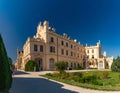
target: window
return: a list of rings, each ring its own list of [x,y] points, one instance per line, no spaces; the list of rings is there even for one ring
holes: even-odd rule
[[[43,52],[43,45],[40,45],[40,52]]]
[[[64,55],[64,49],[61,49],[61,54]]]
[[[73,67],[73,63],[71,63],[71,67]]]
[[[54,38],[52,36],[51,38],[51,42],[54,42]]]
[[[50,52],[55,53],[55,47],[54,46],[50,46]]]
[[[22,63],[22,58],[20,58],[20,63]]]
[[[92,53],[94,53],[94,50],[92,48]]]
[[[79,52],[79,48],[78,46],[78,50]]]
[[[89,56],[87,56],[87,59],[89,59]]]
[[[94,55],[92,55],[93,60],[94,59]]]
[[[71,56],[73,56],[73,52],[71,52]]]
[[[66,47],[68,47],[68,43],[66,41]]]
[[[73,47],[73,45],[71,45],[71,50]]]
[[[77,54],[77,55],[79,59],[79,54]]]
[[[89,50],[87,50],[87,53],[89,53]]]
[[[76,67],[76,63],[74,63],[74,67]]]
[[[76,49],[76,46],[74,46],[74,49]]]
[[[64,45],[64,41],[61,41],[61,45],[63,46]]]
[[[68,55],[68,50],[66,50],[66,55]]]
[[[34,51],[37,51],[37,45],[34,45]]]

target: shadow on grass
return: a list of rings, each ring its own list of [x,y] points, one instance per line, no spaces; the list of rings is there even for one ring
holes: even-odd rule
[[[9,93],[79,93],[74,91],[73,91],[62,88],[64,86],[61,84],[57,83],[41,78],[20,78],[16,77],[18,78],[13,78],[13,82],[12,87]]]

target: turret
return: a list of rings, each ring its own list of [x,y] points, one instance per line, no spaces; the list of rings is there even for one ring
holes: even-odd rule
[[[100,39],[97,43],[97,46],[100,46]]]
[[[103,56],[104,57],[106,57],[106,51],[104,51]]]
[[[49,22],[48,21],[44,21],[43,26],[44,24],[44,29],[46,32],[49,28]]]

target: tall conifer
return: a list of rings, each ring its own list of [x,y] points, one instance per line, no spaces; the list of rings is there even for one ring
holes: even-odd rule
[[[9,62],[7,54],[3,41],[1,34],[0,35],[0,93],[8,93],[9,89],[10,89],[12,81],[12,75],[11,74]]]

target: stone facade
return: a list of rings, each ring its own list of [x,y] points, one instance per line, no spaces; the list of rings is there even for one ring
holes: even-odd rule
[[[18,54],[17,59],[15,65],[16,70],[17,69],[21,69],[22,64],[21,66],[22,63],[23,51],[17,51],[17,56]]]
[[[57,34],[54,28],[50,28],[49,25],[50,24],[46,21],[45,20],[43,24],[41,23],[38,24],[37,31],[36,35],[31,38],[29,37],[23,47],[23,52],[20,52],[20,55],[19,53],[16,62],[17,60],[16,65],[18,69],[24,69],[25,67],[26,62],[29,60],[33,60],[37,62],[39,67],[39,70],[53,70],[55,69],[54,66],[55,63],[60,61],[64,61],[68,62],[69,69],[70,68],[77,68],[79,64],[85,67],[87,61],[88,66],[92,68],[98,68],[98,63],[101,58],[102,62],[110,62],[114,61],[110,58],[107,59],[107,57],[102,55],[101,54],[101,46],[99,41],[97,44],[97,46],[93,46],[87,47],[89,46],[84,47],[84,46],[77,42],[77,40],[73,40],[68,37],[65,33],[62,35]],[[90,57],[87,60],[85,59],[86,55]],[[91,53],[92,50],[93,51],[94,49],[94,53]],[[93,63],[89,64],[91,63],[89,62],[93,62]],[[89,54],[88,51],[90,51],[90,52]],[[106,59],[105,60],[105,61],[102,60]],[[22,58],[22,63],[21,61]],[[93,64],[94,63],[95,63],[95,65]],[[94,55],[94,59],[93,57]],[[111,66],[111,63],[110,64]]]
[[[109,68],[110,70],[111,66],[111,65],[113,61],[113,57],[109,57],[109,59],[106,55],[106,52],[102,53],[104,54],[101,53],[102,49],[100,42],[100,39],[98,43],[97,41],[97,44],[94,46],[87,46],[86,44],[85,51],[86,49],[87,63],[89,68],[95,68],[102,69]]]

